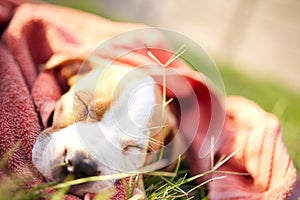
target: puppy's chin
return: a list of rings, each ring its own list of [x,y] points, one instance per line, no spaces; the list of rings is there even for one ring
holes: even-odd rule
[[[76,195],[82,197],[86,194],[89,193],[94,194],[98,194],[102,192],[105,193],[114,193],[116,188],[115,185],[116,180],[110,180],[108,181],[103,181],[91,182],[75,185],[71,187],[70,188],[68,192]]]

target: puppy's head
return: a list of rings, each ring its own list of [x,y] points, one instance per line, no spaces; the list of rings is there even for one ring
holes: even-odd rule
[[[167,108],[162,108],[162,98],[159,91],[152,78],[138,69],[130,69],[125,67],[115,66],[104,71],[103,69],[95,69],[82,77],[78,77],[76,82],[57,104],[54,114],[53,125],[44,131],[35,143],[33,150],[33,162],[39,171],[50,181],[63,181],[68,176],[75,178],[114,174],[121,172],[135,171],[141,168],[145,163],[147,151],[159,149],[162,140],[161,133],[163,127],[168,134],[176,121]],[[115,180],[93,182],[71,188],[71,192],[78,195],[82,195],[87,192],[96,193],[108,187],[113,186]]]

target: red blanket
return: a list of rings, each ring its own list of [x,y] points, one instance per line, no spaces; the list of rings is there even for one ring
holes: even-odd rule
[[[26,185],[27,189],[44,182],[43,178],[31,164],[31,151],[36,138],[42,130],[50,125],[51,114],[57,101],[63,93],[67,91],[65,67],[76,67],[99,42],[123,32],[142,27],[144,25],[111,22],[102,18],[75,10],[44,4],[31,4],[0,0],[0,29],[1,33],[0,54],[0,150],[1,160],[8,159],[5,165],[1,165],[0,175],[2,181],[10,174],[14,174],[27,180],[32,179]],[[300,190],[299,185],[295,188],[296,176],[296,171],[282,141],[282,136],[278,120],[273,116],[265,112],[252,102],[242,98],[228,98],[226,108],[226,120],[223,132],[215,149],[215,156],[228,155],[243,145],[243,149],[221,167],[221,169],[249,173],[250,176],[227,175],[227,178],[209,183],[211,199],[286,199],[292,194],[294,199]],[[192,71],[181,62],[175,62],[171,67],[178,68],[182,76],[188,80],[197,96],[198,105],[192,105],[186,112],[182,112],[178,118],[189,121],[193,121],[193,109],[197,108],[201,110],[202,119],[198,133],[189,149],[188,158],[192,173],[196,174],[208,169],[210,164],[208,158],[199,159],[199,150],[203,145],[206,130],[211,122],[212,112],[208,109],[213,103],[222,113],[222,108],[217,99],[210,90],[198,74]],[[141,64],[146,59],[145,52],[138,52],[137,55],[121,61],[127,65],[135,66]],[[189,98],[190,90],[181,88],[175,79],[169,79],[168,85],[178,92],[180,98]],[[124,188],[118,186],[114,199],[125,199]],[[188,124],[181,127],[182,133],[189,139],[189,128]],[[161,61],[167,56],[163,53],[155,53]],[[157,44],[166,45],[162,38],[157,38]],[[77,199],[77,197],[69,195],[65,198]],[[44,70],[45,66],[49,70]],[[173,94],[168,94],[170,98]]]

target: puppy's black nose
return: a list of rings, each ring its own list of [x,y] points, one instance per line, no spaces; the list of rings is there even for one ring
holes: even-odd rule
[[[94,161],[88,156],[83,153],[79,152],[77,152],[75,153],[69,157],[66,158],[67,167],[68,173],[73,175],[75,179],[93,176],[97,176],[100,175],[100,171],[98,171],[96,162]]]

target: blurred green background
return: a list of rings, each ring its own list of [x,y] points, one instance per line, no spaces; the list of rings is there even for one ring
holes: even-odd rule
[[[297,24],[300,19],[295,13],[300,13],[300,4],[295,2],[286,3],[282,0],[261,2],[253,0],[233,1],[223,6],[220,1],[214,0],[207,4],[199,0],[196,5],[189,4],[182,8],[183,1],[180,1],[177,7],[166,2],[157,4],[147,0],[143,1],[132,0],[128,1],[111,1],[101,0],[97,1],[53,0],[48,0],[48,2],[75,8],[100,15],[113,20],[121,21],[144,22],[151,25],[172,28],[186,34],[204,46],[217,64],[223,79],[227,95],[241,95],[253,100],[267,111],[273,113],[281,120],[286,146],[299,172],[300,168],[300,83],[298,78],[299,72],[299,57],[300,47],[299,36],[295,39],[294,35],[300,35],[300,30]],[[204,9],[208,10],[211,14],[204,13]],[[268,8],[268,13],[263,9]],[[267,2],[272,3],[270,7]],[[169,10],[164,10],[165,6]]]

